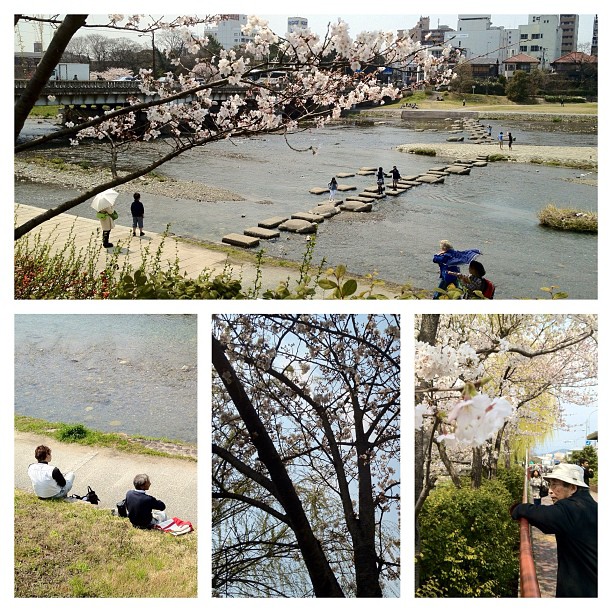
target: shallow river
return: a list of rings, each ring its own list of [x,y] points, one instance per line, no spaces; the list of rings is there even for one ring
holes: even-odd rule
[[[541,297],[540,287],[555,284],[576,299],[597,298],[597,236],[553,231],[539,226],[536,213],[548,203],[597,211],[597,187],[569,182],[585,171],[497,161],[483,168],[474,168],[469,176],[449,176],[442,185],[423,185],[397,197],[387,197],[369,214],[343,213],[321,224],[316,239],[315,262],[325,258],[329,266],[344,262],[350,271],[361,274],[378,271],[379,277],[397,283],[412,282],[416,287],[434,288],[437,283],[437,267],[431,260],[440,239],[449,239],[457,249],[479,248],[483,254],[480,258],[497,289],[496,298]],[[195,192],[193,200],[175,200],[158,196],[143,195],[146,228],[161,232],[170,222],[172,233],[217,242],[227,233],[241,231],[269,217],[309,210],[328,197],[309,194],[311,187],[325,187],[332,176],[340,172],[354,172],[364,166],[381,166],[388,171],[395,164],[405,177],[444,164],[442,159],[400,153],[395,149],[399,144],[445,142],[447,135],[441,131],[417,131],[407,122],[347,124],[307,131],[289,137],[290,144],[298,149],[316,148],[316,154],[291,150],[280,135],[216,143],[182,156],[161,168],[169,176],[224,187],[245,197],[245,202],[199,203]],[[597,134],[554,133],[555,123],[547,127],[492,121],[492,133],[511,130],[516,139],[516,149],[522,144],[566,146],[597,146]],[[25,184],[16,184],[16,201],[49,208],[74,191]],[[283,233],[278,240],[262,243],[268,254],[301,261],[307,238]],[[127,195],[119,199],[120,223],[130,224],[129,207],[131,200]],[[373,177],[340,178],[339,183],[356,185],[359,190],[374,183]],[[104,163],[99,149],[84,147],[76,155]],[[93,218],[92,210],[87,202],[75,209],[76,214]],[[483,146],[483,152],[496,153],[497,147]]]
[[[195,315],[15,315],[15,413],[47,420],[83,424],[97,430],[175,439],[196,443],[196,392],[197,388],[196,319]]]

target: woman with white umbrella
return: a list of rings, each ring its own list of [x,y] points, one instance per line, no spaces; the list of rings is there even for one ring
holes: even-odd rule
[[[95,196],[91,205],[97,212],[97,217],[100,221],[102,232],[103,248],[109,248],[115,246],[109,242],[110,232],[115,225],[114,221],[118,218],[118,214],[114,209],[114,204],[119,194],[112,189],[109,189]]]

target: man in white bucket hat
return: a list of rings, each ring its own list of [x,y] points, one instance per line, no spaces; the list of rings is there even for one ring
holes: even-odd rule
[[[554,533],[556,537],[558,563],[556,597],[597,597],[597,504],[590,494],[588,485],[584,483],[583,470],[579,465],[560,463],[547,476],[553,505],[518,504],[511,509],[512,519],[526,518],[530,524],[549,534]]]

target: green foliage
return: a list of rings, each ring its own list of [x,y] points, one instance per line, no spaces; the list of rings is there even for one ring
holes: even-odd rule
[[[506,94],[509,100],[519,103],[527,101],[535,95],[535,88],[532,80],[528,74],[519,70],[514,72],[513,76],[508,82],[506,86]]]
[[[518,566],[515,553],[518,542],[518,527],[511,519],[508,510],[513,501],[510,493],[500,481],[485,481],[478,490],[465,487],[458,489],[451,483],[445,483],[435,488],[428,497],[420,514],[421,553],[420,557],[421,581],[416,593],[418,597],[515,597],[518,578]]]
[[[586,103],[586,98],[581,96],[572,96],[550,95],[544,96],[544,100],[549,103],[561,103],[561,99],[564,103]]]
[[[594,446],[584,446],[581,451],[576,451],[572,452],[568,460],[573,463],[579,464],[581,459],[586,459],[589,463],[589,468],[593,470],[596,474],[598,467],[598,454]]]
[[[497,472],[497,480],[503,484],[510,494],[513,501],[519,501],[522,499],[524,478],[524,469],[518,465],[514,465],[509,468],[511,469],[500,468]]]
[[[58,439],[61,441],[73,441],[82,440],[87,437],[88,431],[86,427],[81,424],[64,424],[60,429],[58,433]]]
[[[499,153],[495,153],[488,156],[488,162],[506,161],[510,158],[507,155]]]

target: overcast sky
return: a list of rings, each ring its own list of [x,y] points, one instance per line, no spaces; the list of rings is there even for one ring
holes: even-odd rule
[[[286,33],[288,16],[298,16],[307,18],[311,29],[320,35],[324,33],[329,22],[335,21],[340,17],[347,21],[352,35],[365,30],[375,30],[394,31],[413,27],[421,15],[430,17],[431,27],[446,25],[453,29],[457,28],[457,13],[441,12],[449,9],[457,10],[457,3],[436,2],[436,8],[441,13],[430,13],[426,12],[409,14],[401,12],[402,8],[415,8],[413,6],[391,1],[383,3],[382,12],[380,4],[374,3],[350,2],[343,0],[336,0],[332,3],[319,0],[309,0],[309,2],[281,3],[270,0],[257,0],[249,2],[239,0],[231,3],[231,8],[224,3],[205,5],[206,10],[235,11],[244,14],[257,14],[268,20],[272,29],[280,35]],[[518,9],[524,6],[527,10],[522,14],[500,15],[492,14],[492,22],[493,26],[502,26],[506,28],[514,28],[528,23],[529,3],[516,2],[512,5]],[[15,36],[15,50],[19,51],[22,45],[24,51],[32,51],[34,41],[40,38],[39,30],[33,24],[24,24],[20,26],[21,43]],[[592,36],[593,15],[585,12],[579,18],[579,43],[590,43]],[[491,14],[478,3],[468,2],[461,6],[463,14]],[[186,9],[180,14],[197,14],[204,17],[200,3],[196,5],[190,1],[180,5]],[[161,12],[166,6],[153,0],[146,5],[151,14],[169,14]],[[66,8],[66,12],[84,12],[82,6],[78,3],[68,2]],[[45,49],[53,34],[50,28],[45,28],[43,35]],[[577,7],[564,9],[555,3],[554,13],[575,11]],[[100,33],[114,37],[119,37],[125,34],[100,30]],[[130,13],[142,13],[142,5],[133,8]],[[580,7],[589,8],[589,3],[582,2]],[[121,12],[127,14],[129,10],[122,5]],[[48,10],[38,12],[48,14]],[[79,4],[73,8],[70,4]],[[293,12],[287,13],[289,7]],[[131,8],[132,2],[126,5]]]

